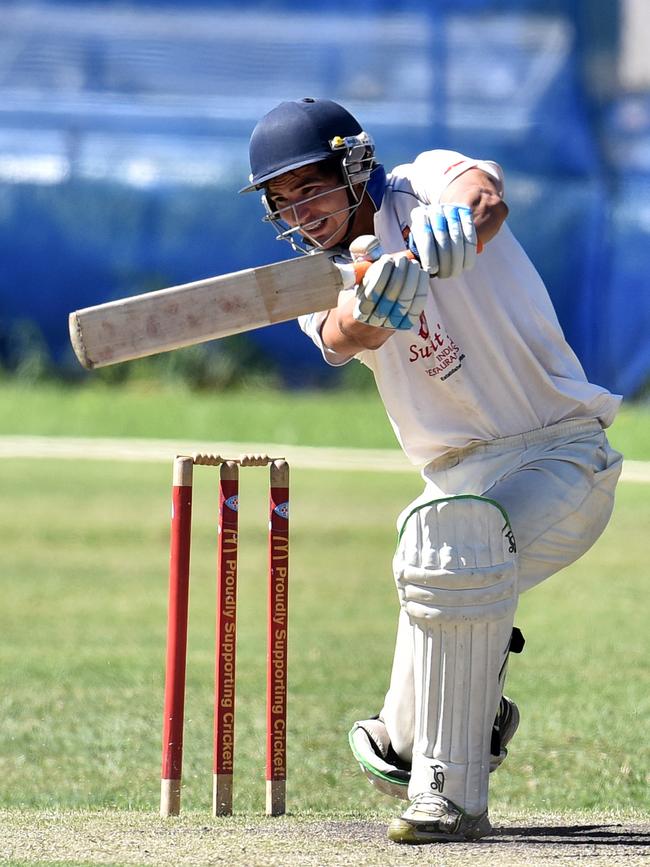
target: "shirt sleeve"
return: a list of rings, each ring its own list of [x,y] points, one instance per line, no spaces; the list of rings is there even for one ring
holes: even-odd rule
[[[315,313],[299,316],[298,321],[300,327],[305,334],[311,338],[315,345],[319,348],[324,359],[329,365],[338,367],[343,365],[352,359],[349,356],[336,353],[324,345],[321,334],[322,327],[328,314],[327,310]]]
[[[456,152],[447,150],[435,150],[425,152],[419,155],[414,162],[411,181],[415,194],[423,201],[428,204],[433,204],[438,202],[443,191],[449,184],[469,169],[478,168],[496,180],[499,192],[503,195],[504,191],[504,177],[502,169],[496,162],[472,158]]]

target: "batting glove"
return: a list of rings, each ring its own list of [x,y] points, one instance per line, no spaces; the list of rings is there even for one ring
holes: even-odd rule
[[[418,323],[429,292],[429,275],[421,268],[419,263],[404,256],[396,260],[387,255],[383,255],[371,265],[357,289],[357,297],[353,312],[355,320],[369,325],[397,330],[408,330]]]
[[[433,276],[440,278],[458,277],[462,271],[471,269],[475,264],[477,253],[477,235],[471,209],[467,206],[455,204],[420,205],[412,210],[409,243],[409,248],[419,259],[423,269]]]

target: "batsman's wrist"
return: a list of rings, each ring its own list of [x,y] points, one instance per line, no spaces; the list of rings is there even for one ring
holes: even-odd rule
[[[353,317],[351,313],[346,313],[342,315],[337,312],[336,319],[336,325],[341,335],[346,339],[354,343],[361,349],[377,349],[394,333],[394,329],[375,326],[366,323],[360,322]]]

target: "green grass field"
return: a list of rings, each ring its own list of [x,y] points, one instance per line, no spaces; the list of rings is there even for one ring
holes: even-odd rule
[[[283,393],[258,387],[222,392],[192,392],[182,388],[163,388],[159,383],[141,382],[128,388],[110,387],[100,384],[76,388],[42,385],[26,387],[0,380],[0,435],[18,434],[84,436],[108,436],[278,443],[323,446],[379,448],[397,448],[397,443],[375,389]],[[611,442],[630,459],[650,460],[650,404],[630,406],[624,404],[611,430]]]
[[[87,461],[5,460],[0,462],[3,557],[0,616],[1,713],[0,740],[0,823],[11,832],[0,845],[0,863],[154,863],[137,834],[178,846],[181,831],[199,863],[216,863],[210,816],[216,488],[214,470],[197,470],[183,800],[186,818],[174,827],[157,820],[167,584],[170,466]],[[508,689],[522,707],[522,724],[507,762],[492,780],[491,811],[505,822],[553,815],[645,817],[648,810],[648,726],[650,695],[647,587],[650,571],[644,553],[650,518],[650,485],[621,484],[614,518],[600,542],[581,561],[522,598],[517,621],[527,637],[526,651],[511,662]],[[416,473],[341,473],[300,470],[293,473],[290,613],[288,806],[296,823],[286,833],[299,835],[301,821],[387,822],[397,805],[375,794],[354,766],[345,739],[351,722],[380,709],[392,655],[397,603],[390,569],[396,513],[420,490]],[[307,442],[391,447],[390,434],[371,397],[344,397],[350,412],[333,414],[337,396],[258,399],[263,420],[255,430],[244,426],[244,399],[187,396],[190,424],[180,418],[165,428],[161,395],[130,396],[108,389],[60,393],[47,388],[26,394],[10,386],[0,389],[1,433],[204,437]],[[235,848],[218,838],[232,863],[344,863],[339,861],[282,860],[273,844],[263,857],[238,855],[244,829],[252,824],[267,843],[274,840],[267,821],[255,825],[264,805],[264,659],[266,540],[266,472],[250,469],[242,478],[236,785],[235,808],[245,819],[219,825]],[[69,835],[70,852],[88,827],[127,829],[106,849],[88,844],[85,858],[39,849],[33,834],[50,823]],[[612,432],[612,441],[638,459],[648,458],[648,412],[627,410]]]

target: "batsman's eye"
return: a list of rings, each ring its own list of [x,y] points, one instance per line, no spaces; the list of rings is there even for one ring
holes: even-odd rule
[[[274,200],[274,205],[276,210],[281,211],[286,211],[291,210],[294,204],[285,199]]]

